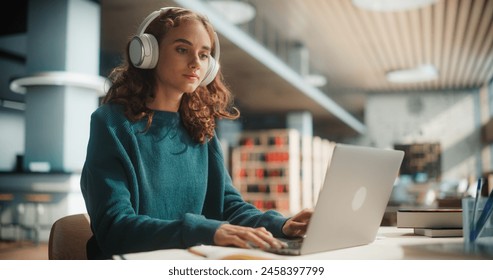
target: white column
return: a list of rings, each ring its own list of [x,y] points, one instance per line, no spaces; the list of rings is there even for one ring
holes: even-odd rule
[[[80,85],[76,82],[66,82],[66,77],[97,77],[99,73],[100,31],[100,6],[96,2],[85,0],[30,0],[28,7],[28,24],[27,77],[38,77],[37,73],[55,71],[60,74],[62,84],[41,85],[34,83],[25,86],[26,102],[26,141],[24,165],[24,170],[28,170],[31,162],[47,162],[53,171],[80,172],[84,161],[89,132],[90,114],[98,107],[98,95],[102,93],[86,85]]]
[[[313,207],[313,196],[314,192],[313,183],[313,133],[313,127],[312,114],[306,110],[302,112],[293,112],[288,114],[287,119],[287,127],[299,131],[301,138],[301,166],[301,204],[302,208],[309,208]]]

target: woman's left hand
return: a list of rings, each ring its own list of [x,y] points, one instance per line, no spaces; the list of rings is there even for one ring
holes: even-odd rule
[[[313,209],[309,208],[311,209],[304,209],[298,213],[294,216],[287,220],[282,229],[282,231],[286,236],[293,237],[301,237],[305,235],[306,231],[312,215],[313,213]]]

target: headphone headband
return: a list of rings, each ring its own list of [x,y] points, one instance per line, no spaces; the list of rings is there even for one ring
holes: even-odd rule
[[[164,8],[160,8],[160,10],[152,12],[152,13],[147,16],[139,26],[137,34],[137,36],[139,36],[143,35],[145,31],[152,21],[156,19],[160,14],[168,10],[177,7],[166,7]],[[216,61],[219,61],[220,52],[219,39],[216,32],[214,30],[215,50],[215,57]]]
[[[147,16],[144,20],[139,26],[137,34],[137,36],[143,35],[145,31],[152,21],[156,19],[161,13],[173,8],[176,8],[174,7],[165,7],[167,8],[162,8],[159,10],[153,12]]]

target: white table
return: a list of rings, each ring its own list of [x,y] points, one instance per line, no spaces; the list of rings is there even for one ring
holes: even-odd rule
[[[161,260],[165,259],[172,260],[225,259],[288,259],[293,260],[302,259],[325,260],[393,260],[404,259],[421,260],[436,259],[440,260],[465,259],[493,259],[493,255],[486,255],[478,253],[467,253],[465,249],[462,237],[454,237],[434,238],[415,235],[412,229],[408,229],[392,227],[381,227],[378,233],[375,241],[367,245],[348,248],[301,256],[282,256],[256,250],[214,246],[208,246],[194,247],[196,253],[193,253],[189,250],[173,249],[129,254],[113,257],[116,259],[136,259]],[[197,252],[203,255],[201,257]]]

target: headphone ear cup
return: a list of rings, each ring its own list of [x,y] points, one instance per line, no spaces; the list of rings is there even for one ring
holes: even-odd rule
[[[157,63],[159,55],[159,47],[158,43],[156,39],[153,35],[145,33],[139,36],[135,36],[130,43],[129,48],[129,55],[131,62],[135,67],[143,69],[151,69],[155,67]]]
[[[210,57],[209,66],[207,72],[205,76],[200,85],[201,86],[206,86],[212,82],[215,78],[218,72],[220,67],[218,62],[212,56]]]

